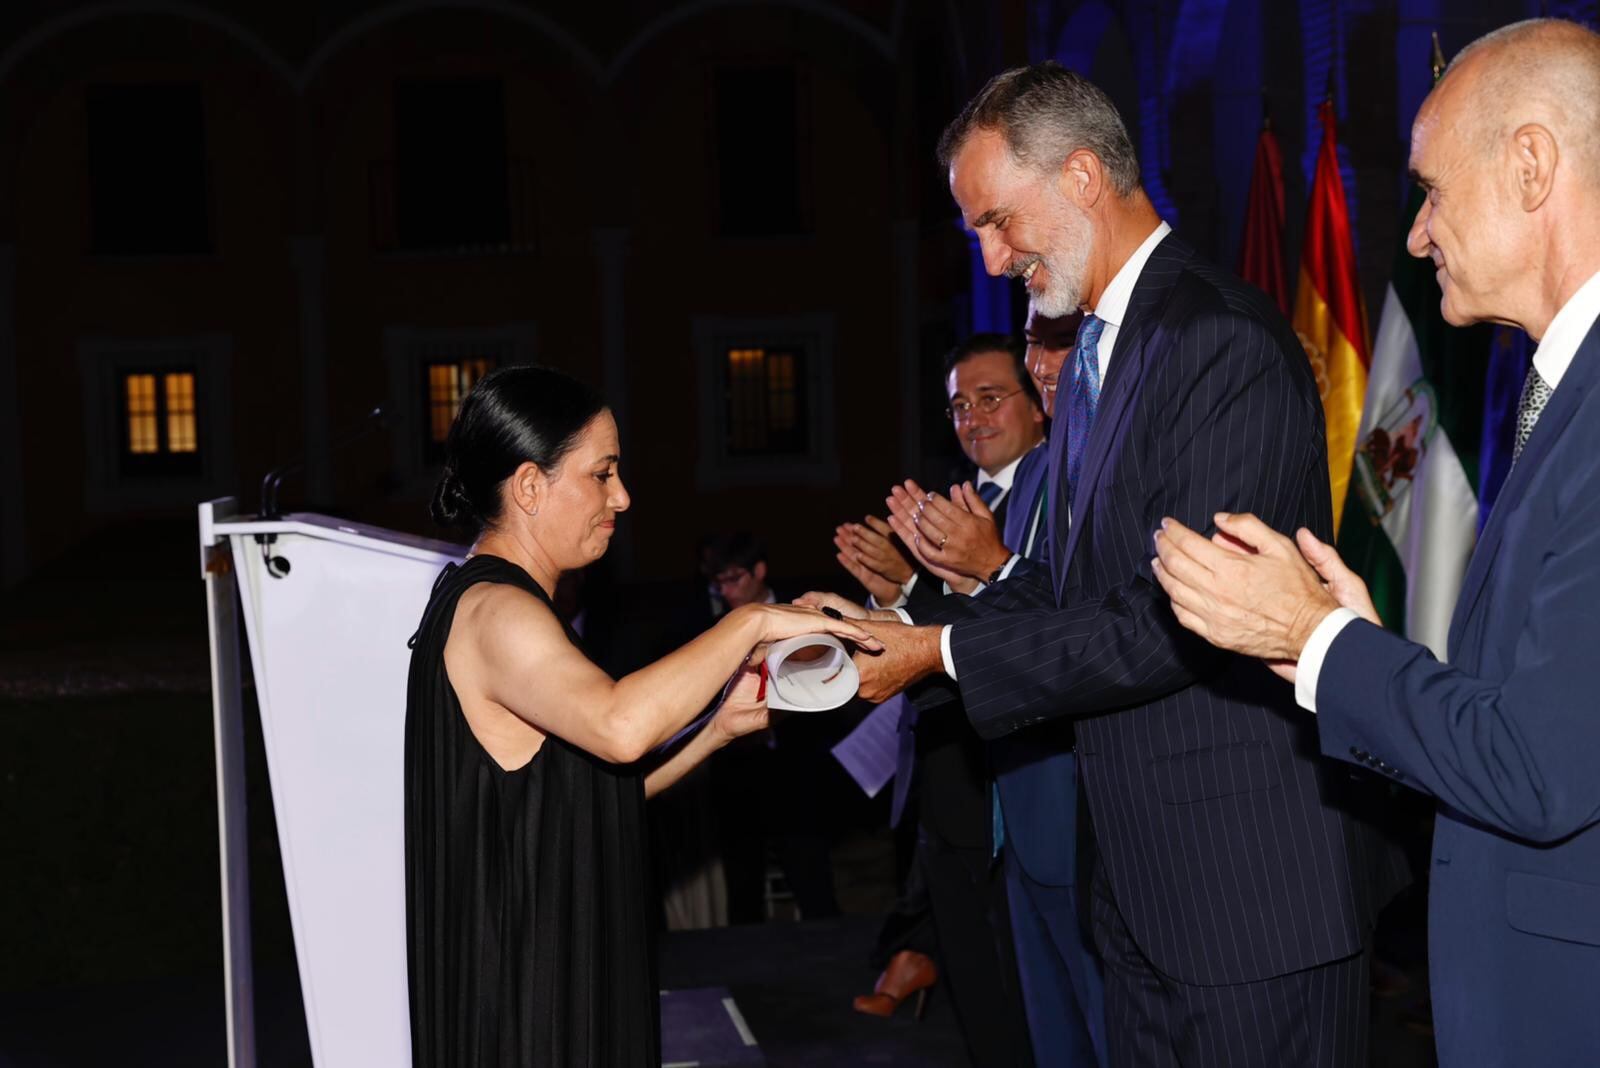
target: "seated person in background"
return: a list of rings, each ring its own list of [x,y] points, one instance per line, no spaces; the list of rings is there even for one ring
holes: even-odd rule
[[[849,728],[841,712],[774,716],[771,730],[721,751],[711,765],[728,887],[728,912],[731,923],[764,921],[764,886],[769,842],[802,919],[818,919],[839,915],[829,852],[843,819],[849,784],[828,751]],[[714,539],[708,556],[713,584],[731,611],[743,605],[785,603],[795,592],[776,593],[770,581],[766,547],[750,531],[740,531]]]
[[[629,498],[618,474],[620,452],[615,421],[598,396],[563,374],[516,366],[483,377],[468,396],[448,436],[446,466],[431,509],[436,519],[476,536],[466,563],[441,572],[414,638],[407,697],[405,775],[408,956],[414,1065],[660,1065],[660,1053],[643,826],[644,800],[731,739],[764,727],[767,716],[749,662],[771,640],[820,631],[872,642],[855,626],[794,606],[750,605],[733,612],[689,645],[617,681],[587,660],[555,613],[551,599],[561,575],[602,557]],[[725,699],[708,726],[646,777],[637,763],[706,708],[734,675]]]

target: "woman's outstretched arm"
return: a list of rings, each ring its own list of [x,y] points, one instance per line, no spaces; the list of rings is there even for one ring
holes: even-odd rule
[[[474,691],[534,726],[613,763],[631,763],[664,742],[708,705],[755,646],[802,634],[825,632],[874,650],[878,641],[848,620],[835,620],[814,609],[788,605],[745,605],[727,614],[718,624],[671,654],[615,682],[569,642],[557,618],[544,603],[527,592],[508,585],[480,584],[463,595],[445,651],[446,668],[458,692]]]

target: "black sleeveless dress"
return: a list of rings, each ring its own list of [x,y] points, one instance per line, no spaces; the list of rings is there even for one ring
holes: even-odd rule
[[[531,762],[513,771],[503,770],[472,734],[446,672],[443,656],[458,601],[472,584],[485,581],[516,585],[550,604],[542,588],[522,569],[498,557],[480,556],[440,573],[413,644],[408,687],[405,752],[407,920],[413,1064],[430,1068],[660,1065],[658,995],[650,934],[643,783],[636,767],[608,764],[551,735]]]

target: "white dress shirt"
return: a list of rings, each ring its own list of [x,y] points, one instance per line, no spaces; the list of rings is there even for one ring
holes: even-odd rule
[[[1171,226],[1162,220],[1123,264],[1102,293],[1099,301],[1091,313],[1104,323],[1096,348],[1100,379],[1104,382],[1117,337],[1137,282],[1154,250],[1171,231]],[[951,626],[946,625],[941,632],[941,650],[944,669],[949,678],[956,679],[956,673],[950,646]],[[1000,573],[999,579],[1003,581],[1011,572],[1021,557],[1014,553]]]
[[[1559,310],[1548,326],[1531,362],[1554,392],[1583,342],[1600,316],[1600,272],[1586,281]],[[1295,687],[1297,703],[1315,714],[1317,685],[1325,658],[1335,639],[1350,622],[1360,618],[1354,611],[1341,607],[1329,613],[1319,624],[1307,641],[1298,662]]]

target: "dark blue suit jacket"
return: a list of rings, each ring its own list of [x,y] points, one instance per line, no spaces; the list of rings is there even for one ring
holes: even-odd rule
[[[1059,718],[1075,719],[1079,762],[1099,853],[1120,911],[1142,950],[1161,972],[1190,984],[1240,983],[1281,975],[1358,953],[1379,906],[1400,883],[1395,853],[1349,806],[1350,774],[1320,760],[1312,718],[1295,706],[1291,689],[1255,661],[1218,652],[1179,626],[1150,571],[1155,526],[1165,514],[1206,530],[1215,510],[1253,511],[1279,530],[1331,531],[1331,510],[1322,409],[1311,369],[1292,331],[1261,294],[1196,259],[1190,247],[1171,235],[1157,247],[1138,279],[1108,367],[1068,526],[1062,480],[1066,420],[1051,431],[1052,537],[1049,567],[1023,566],[978,598],[947,599],[916,622],[955,622],[950,646],[966,711],[979,734],[994,739]]]
[[[1464,579],[1449,638],[1450,667],[1437,662],[1425,648],[1362,622],[1349,624],[1333,642],[1317,683],[1318,722],[1325,753],[1373,767],[1438,799],[1430,895],[1430,967],[1437,1043],[1442,1065],[1508,1066],[1600,1063],[1600,707],[1592,674],[1600,649],[1600,354],[1600,328],[1583,342],[1504,485]]]
[[[1071,721],[1044,724],[995,739],[990,744],[990,755],[1005,822],[1006,845],[1034,882],[1054,886],[1073,886],[1076,881],[1077,764]],[[1037,560],[1050,535],[1047,516],[1041,518],[1035,547],[1027,544],[1040,491],[1047,490],[1049,445],[1029,452],[1017,469],[1011,493],[1011,506],[1004,528],[1004,544],[1030,559]]]
[[[919,824],[950,846],[987,850],[991,845],[992,816],[989,789],[992,780],[988,747],[962,715],[937,715],[921,721],[916,708],[929,702],[921,692],[942,686],[937,678],[914,688],[904,697],[913,703],[900,722],[900,731],[914,733],[913,746],[908,747],[902,734],[892,795],[891,825],[899,826],[914,783]],[[941,580],[924,571],[912,590],[905,607],[914,617],[919,607],[943,600]],[[1022,469],[1020,462],[1012,489],[993,508],[996,521],[1006,530]],[[930,703],[938,704],[956,697],[953,687],[946,685],[942,694]],[[1043,458],[1045,449],[1035,447],[1028,455]],[[964,471],[959,476],[963,481],[976,475]]]

